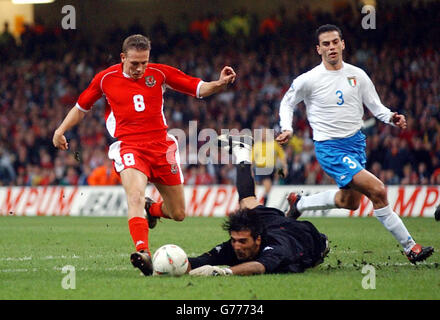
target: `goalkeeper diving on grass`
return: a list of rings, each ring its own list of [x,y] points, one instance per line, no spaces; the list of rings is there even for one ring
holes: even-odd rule
[[[269,273],[300,273],[323,262],[329,251],[327,236],[319,232],[312,223],[305,221],[298,221],[285,215],[281,210],[261,205],[255,195],[255,184],[251,172],[251,162],[252,136],[235,136],[223,135],[218,138],[220,147],[228,149],[234,156],[237,173],[236,185],[239,196],[239,211],[229,215],[222,228],[229,233],[231,239],[216,246],[209,251],[197,257],[189,258],[189,265],[188,270],[190,275],[199,276],[238,275],[251,275]]]

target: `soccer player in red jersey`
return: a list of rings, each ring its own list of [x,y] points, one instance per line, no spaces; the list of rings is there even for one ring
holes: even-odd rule
[[[236,75],[232,67],[226,66],[222,69],[218,80],[207,82],[187,75],[175,68],[161,64],[148,63],[151,47],[149,39],[142,35],[131,35],[123,41],[120,64],[114,65],[100,72],[95,76],[87,89],[82,92],[76,104],[69,112],[54,134],[53,139],[54,146],[62,150],[68,150],[68,144],[64,133],[80,122],[96,101],[104,95],[106,99],[106,127],[111,136],[117,139],[109,148],[109,158],[113,160],[115,169],[119,173],[127,197],[129,230],[137,251],[131,255],[131,263],[146,275],[152,275],[152,265],[148,242],[149,225],[144,213],[144,207],[152,218],[163,217],[181,221],[185,218],[185,206],[183,186],[183,175],[180,168],[177,141],[173,136],[167,134],[167,126],[163,111],[163,95],[166,87],[199,98],[206,97],[221,91],[235,81]],[[153,182],[163,198],[162,202],[146,204],[145,192],[148,181]]]

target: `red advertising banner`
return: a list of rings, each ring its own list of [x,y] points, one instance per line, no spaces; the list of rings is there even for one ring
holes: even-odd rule
[[[53,216],[125,216],[127,208],[125,194],[122,186],[112,187],[81,187],[59,186],[49,186],[45,187],[0,187],[0,215]],[[238,209],[238,196],[235,186],[225,185],[215,185],[211,186],[185,186],[186,207],[188,216],[215,216],[222,217]],[[435,209],[440,203],[440,186],[388,186],[388,193],[389,202],[396,213],[403,217],[433,217]],[[305,195],[327,190],[336,186],[274,186],[269,195],[267,205],[278,208],[284,211],[288,206],[286,198],[290,192],[301,192]],[[363,196],[359,208],[354,211],[339,209],[307,212],[302,215],[306,217],[321,216],[338,217],[364,217],[373,215],[373,207],[371,201]],[[156,188],[149,186],[145,194],[159,201],[160,196]],[[256,190],[258,200],[262,198],[264,191],[259,185]]]

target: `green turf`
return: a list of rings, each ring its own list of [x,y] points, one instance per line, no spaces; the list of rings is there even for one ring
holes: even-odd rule
[[[228,299],[275,299],[279,300],[294,299],[440,299],[440,256],[437,252],[426,262],[415,266],[410,264],[393,238],[375,218],[310,218],[320,231],[327,234],[331,243],[331,252],[323,264],[302,274],[197,278],[186,275],[180,278],[164,277],[143,277],[130,265],[129,256],[133,248],[125,218],[55,217],[0,217],[0,299],[176,299],[195,300]],[[163,244],[170,243],[178,244],[190,255],[200,254],[226,239],[227,235],[221,228],[222,218],[187,218],[184,222],[162,221],[150,234],[150,246],[153,251]],[[440,248],[440,224],[429,218],[410,218],[403,221],[418,242]],[[376,273],[376,289],[362,289],[362,267],[366,264],[373,265]],[[62,280],[67,274],[62,274],[62,268],[67,265],[74,265],[76,273],[76,290],[62,289]]]

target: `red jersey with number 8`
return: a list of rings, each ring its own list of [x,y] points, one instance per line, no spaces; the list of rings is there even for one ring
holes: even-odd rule
[[[167,123],[163,111],[164,104],[163,95],[167,87],[188,95],[199,97],[199,89],[202,82],[199,78],[192,77],[175,68],[166,65],[149,63],[142,78],[136,80],[123,73],[122,64],[114,65],[98,73],[94,78],[87,89],[83,91],[78,100],[76,107],[85,112],[89,111],[97,100],[104,94],[106,99],[106,109],[105,116],[107,129],[111,136],[121,141],[145,141],[145,139],[166,136]]]

